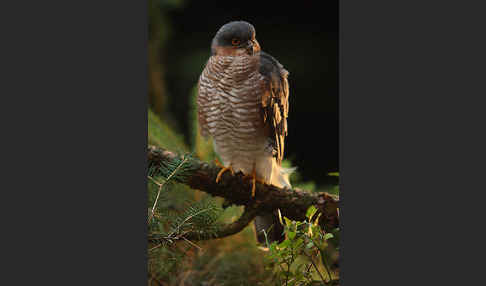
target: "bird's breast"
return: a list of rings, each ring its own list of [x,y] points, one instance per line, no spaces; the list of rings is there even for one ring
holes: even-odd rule
[[[260,76],[257,66],[252,57],[231,57],[213,56],[210,60],[204,74],[204,87],[208,89],[207,92],[211,93],[214,116],[230,123],[227,127],[242,127],[249,128],[248,132],[252,129],[260,127],[260,103],[261,97]]]
[[[213,56],[209,61],[200,80],[200,87],[210,94],[211,100],[208,110],[208,128],[215,145],[216,152],[222,157],[223,161],[241,164],[241,169],[246,169],[254,163],[254,158],[260,156],[264,148],[265,140],[263,130],[263,121],[261,113],[261,76],[258,70],[258,66],[251,57],[224,57]]]

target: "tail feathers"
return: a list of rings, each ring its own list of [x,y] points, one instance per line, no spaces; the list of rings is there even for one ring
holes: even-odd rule
[[[260,216],[257,216],[255,219],[254,224],[258,242],[260,244],[266,246],[266,242],[271,243],[276,240],[278,243],[282,242],[285,238],[283,234],[283,226],[279,222],[278,217],[275,213],[271,213]]]
[[[285,168],[279,165],[278,165],[276,161],[273,162],[271,180],[270,182],[271,184],[281,188],[291,188],[291,185],[289,179],[290,174],[293,172],[298,168],[294,167],[290,168]]]
[[[283,234],[283,227],[280,223],[276,212],[275,212],[256,217],[254,222],[257,238],[259,244],[266,245],[267,239],[269,243],[276,241],[279,243],[283,241],[285,238]],[[270,184],[274,185],[280,188],[291,188],[291,185],[289,179],[290,174],[296,170],[296,167],[289,168],[285,168],[279,165],[274,159],[272,163],[272,172],[270,182]],[[267,235],[266,238],[263,229]]]

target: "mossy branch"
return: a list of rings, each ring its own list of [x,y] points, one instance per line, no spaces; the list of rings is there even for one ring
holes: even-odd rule
[[[255,197],[251,198],[251,179],[240,172],[233,175],[228,171],[223,174],[219,183],[215,182],[220,168],[215,165],[204,162],[192,157],[187,158],[170,151],[154,146],[148,146],[148,159],[150,167],[173,165],[183,159],[186,160],[186,173],[191,172],[185,176],[175,176],[173,180],[212,195],[222,197],[232,204],[245,205],[245,212],[237,221],[222,228],[214,237],[222,237],[237,233],[250,223],[255,216],[266,213],[270,213],[277,209],[281,211],[282,215],[294,220],[304,220],[308,208],[313,204],[322,213],[319,223],[324,230],[330,231],[339,226],[338,197],[325,192],[310,192],[296,188],[292,189],[283,189],[270,185],[256,183]],[[197,234],[187,234],[192,238],[197,239]]]

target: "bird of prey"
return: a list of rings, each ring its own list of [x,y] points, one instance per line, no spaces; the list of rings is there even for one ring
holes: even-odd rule
[[[215,151],[222,161],[221,169],[216,179],[217,183],[224,171],[240,172],[253,178],[252,197],[255,190],[255,180],[282,188],[290,188],[289,175],[292,170],[281,166],[284,155],[284,143],[287,132],[287,119],[289,107],[289,98],[288,71],[272,56],[262,51],[256,37],[255,28],[250,23],[243,21],[233,21],[222,26],[213,38],[211,46],[211,55],[199,79],[197,100],[199,125],[202,136],[212,138]],[[282,241],[282,231],[275,214],[256,217],[255,222],[258,241],[262,244],[265,240],[261,229],[266,229],[270,241]],[[267,230],[273,225],[269,234]]]

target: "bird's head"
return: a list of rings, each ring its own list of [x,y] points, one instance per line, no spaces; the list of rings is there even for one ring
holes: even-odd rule
[[[260,47],[255,37],[256,36],[255,29],[250,23],[243,21],[234,21],[226,24],[221,27],[213,39],[211,49],[213,55],[237,56],[240,55],[252,55],[260,51]]]

